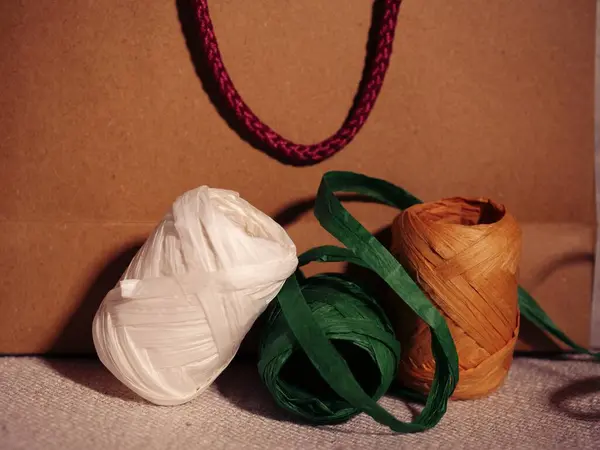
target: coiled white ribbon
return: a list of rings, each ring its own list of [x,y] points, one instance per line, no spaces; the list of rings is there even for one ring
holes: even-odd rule
[[[177,405],[191,400],[208,387],[233,359],[245,335],[296,268],[298,263],[295,245],[282,227],[269,217],[241,198],[236,192],[202,186],[181,196],[135,257],[117,286],[108,293],[96,314],[93,324],[93,339],[99,358],[115,377],[146,400],[159,405]]]

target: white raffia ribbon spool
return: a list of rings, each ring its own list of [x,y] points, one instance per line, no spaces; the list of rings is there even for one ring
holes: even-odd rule
[[[295,245],[282,227],[269,217],[241,198],[236,192],[202,186],[181,196],[135,257],[116,287],[107,294],[94,318],[93,335],[96,350],[101,361],[115,377],[146,400],[159,405],[177,405],[190,401],[208,387],[233,359],[243,339],[255,321],[279,292],[284,282],[295,270],[298,262]]]

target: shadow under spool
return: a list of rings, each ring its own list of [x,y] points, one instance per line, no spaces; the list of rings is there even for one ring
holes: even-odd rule
[[[472,199],[456,197],[412,206],[398,215],[392,226],[392,252],[444,316],[456,345],[459,358],[459,381],[452,399],[472,399],[487,395],[502,385],[509,371],[518,334],[520,318],[518,304],[516,275],[521,251],[521,231],[514,217],[505,211],[504,206],[487,199]],[[424,393],[429,391],[434,376],[435,364],[431,350],[431,337],[429,327],[411,311],[400,310],[389,313],[402,347],[402,356],[398,373],[399,380],[403,384]]]

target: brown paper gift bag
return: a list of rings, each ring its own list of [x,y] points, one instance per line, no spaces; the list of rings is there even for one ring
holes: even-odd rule
[[[45,1],[3,2],[0,6],[0,146],[1,152],[0,353],[93,352],[90,331],[91,318],[107,290],[114,285],[135,251],[178,194],[202,184],[239,191],[248,201],[286,225],[300,252],[314,245],[333,242],[312,217],[310,205],[322,174],[331,169],[350,170],[390,180],[427,201],[452,196],[487,196],[505,204],[521,223],[524,243],[520,279],[559,324],[580,344],[589,345],[594,230],[593,109],[595,1],[545,0],[491,2],[406,0],[401,9],[391,66],[380,97],[366,126],[349,147],[319,165],[299,168],[283,165],[248,145],[218,112],[198,76],[194,62],[196,41],[189,2],[58,2]],[[301,143],[317,142],[335,131],[347,113],[361,75],[371,15],[371,2],[308,0],[283,4],[274,0],[246,2],[209,2],[224,61],[238,89],[255,112],[282,135]],[[388,226],[397,212],[382,207],[353,203],[348,207],[373,233]],[[520,348],[553,349],[553,342],[523,325]]]

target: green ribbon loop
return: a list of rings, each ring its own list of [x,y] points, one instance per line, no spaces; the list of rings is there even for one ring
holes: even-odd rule
[[[369,197],[379,203],[395,207],[401,210],[423,202],[403,189],[386,181],[351,172],[341,171],[331,171],[324,175],[322,183],[325,182],[341,191],[358,193]],[[575,343],[556,325],[535,300],[523,287],[518,286],[518,298],[519,306],[522,316],[544,331],[553,336],[578,353],[589,355],[596,359],[600,359],[600,352],[593,352]]]
[[[333,192],[350,192],[367,195],[379,202],[400,208],[419,202],[416,198],[404,191],[399,191],[392,185],[382,180],[374,180],[364,176],[345,172],[332,172],[323,177],[315,205],[315,216],[327,231],[347,247],[343,248],[330,246],[313,249],[299,257],[301,266],[313,260],[328,261],[346,261],[368,268],[380,276],[432,329],[432,350],[436,363],[436,370],[430,393],[420,414],[410,423],[401,422],[381,407],[366,393],[355,379],[346,363],[318,326],[304,298],[296,278],[292,277],[285,284],[278,297],[280,307],[294,336],[321,376],[337,394],[353,406],[395,431],[404,433],[423,431],[436,425],[446,412],[448,401],[454,390],[458,380],[458,356],[451,335],[443,317],[394,257],[344,208]]]

